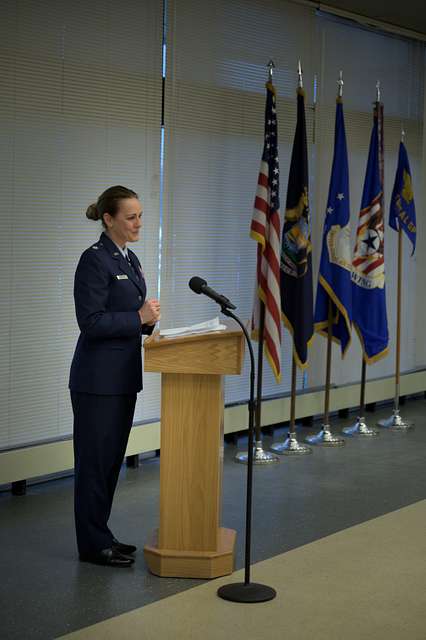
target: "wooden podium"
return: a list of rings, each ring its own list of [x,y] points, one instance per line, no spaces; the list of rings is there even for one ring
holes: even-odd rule
[[[244,337],[242,331],[228,328],[224,331],[170,338],[160,337],[158,331],[145,341],[145,371],[162,372],[160,487],[160,525],[151,542],[144,547],[145,558],[150,571],[158,576],[205,578],[212,578],[232,573],[234,561],[235,530],[220,528],[221,495],[223,456],[223,374],[240,374],[244,356]]]

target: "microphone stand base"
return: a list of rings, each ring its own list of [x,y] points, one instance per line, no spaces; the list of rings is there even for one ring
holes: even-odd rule
[[[241,582],[243,583],[235,583],[224,585],[218,589],[217,594],[220,598],[233,602],[248,603],[252,603],[265,602],[274,599],[277,595],[275,590],[268,586],[262,584],[249,582],[249,583]]]

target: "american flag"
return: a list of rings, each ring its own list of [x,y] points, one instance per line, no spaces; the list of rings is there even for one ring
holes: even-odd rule
[[[278,383],[281,378],[281,325],[280,302],[280,232],[279,169],[277,130],[276,101],[275,89],[270,81],[266,85],[267,94],[266,99],[264,144],[259,173],[253,216],[251,224],[250,236],[258,242],[257,257],[257,280],[252,319],[252,337],[256,339],[263,339],[259,334],[260,312],[262,301],[265,306],[265,316],[263,337],[266,356]]]

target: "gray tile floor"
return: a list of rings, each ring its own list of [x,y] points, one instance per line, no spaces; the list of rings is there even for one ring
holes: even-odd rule
[[[117,570],[78,562],[75,550],[72,505],[73,479],[68,478],[31,486],[26,496],[14,497],[7,493],[0,494],[0,637],[4,640],[50,639],[163,598],[201,583],[196,580],[159,578],[148,574],[143,558],[142,546],[158,523],[159,483],[159,460],[154,458],[144,462],[138,469],[123,468],[113,510],[111,527],[118,538],[139,545],[140,550],[133,570]],[[315,449],[313,455],[300,458],[283,458],[279,464],[255,469],[252,561],[256,562],[420,500],[426,498],[426,400],[419,397],[408,401],[401,412],[416,422],[416,430],[405,434],[382,431],[376,440],[348,439],[346,446],[338,449]],[[233,462],[237,447],[225,445],[223,496],[223,525],[238,530],[236,567],[243,567],[246,467]],[[387,407],[366,415],[370,424],[390,413]],[[276,429],[273,437],[264,437],[265,449],[270,441],[283,438],[284,429]],[[333,419],[334,428],[351,424],[353,416],[347,420]],[[319,429],[317,424],[313,430],[301,429],[300,438]],[[240,440],[239,447],[244,447],[244,440]],[[254,568],[251,579],[256,579]]]

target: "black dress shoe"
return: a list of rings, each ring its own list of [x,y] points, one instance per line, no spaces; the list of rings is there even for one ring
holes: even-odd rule
[[[96,553],[84,554],[80,554],[80,561],[89,562],[95,564],[103,565],[122,568],[130,567],[134,562],[134,558],[129,558],[113,548],[108,548]]]
[[[113,538],[112,547],[115,551],[117,551],[122,554],[126,555],[133,554],[137,549],[137,547],[133,545],[130,545],[119,542],[116,538]]]

